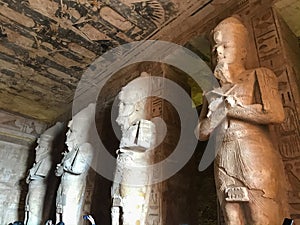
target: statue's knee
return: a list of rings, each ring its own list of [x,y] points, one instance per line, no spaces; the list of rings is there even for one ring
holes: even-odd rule
[[[238,203],[229,203],[231,204],[226,204],[225,208],[224,206],[225,212],[225,216],[228,225],[242,225],[243,223],[243,217],[242,212]]]

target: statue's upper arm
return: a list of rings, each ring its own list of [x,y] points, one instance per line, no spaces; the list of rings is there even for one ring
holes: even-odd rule
[[[267,68],[260,68],[256,70],[256,76],[258,81],[259,87],[262,103],[263,109],[266,113],[270,113],[274,114],[275,121],[273,122],[279,122],[283,120],[284,118],[284,113],[281,99],[278,90],[278,83],[277,78],[273,71]]]

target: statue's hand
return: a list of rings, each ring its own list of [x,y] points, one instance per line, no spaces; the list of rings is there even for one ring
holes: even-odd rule
[[[208,140],[209,137],[211,132],[213,131],[213,129],[211,125],[211,120],[208,118],[207,118],[203,120],[198,124],[197,129],[198,131],[195,132],[198,137],[200,141],[204,141]]]
[[[230,95],[231,96],[226,97],[225,102],[226,108],[228,108],[235,107],[237,104],[236,98],[234,96]]]
[[[244,107],[244,106],[238,98],[233,95],[230,95],[226,97],[225,101],[225,105],[227,109],[231,109],[236,107],[239,106]]]
[[[64,172],[63,165],[59,164],[57,164],[55,172],[56,177],[57,176],[62,176],[63,172]]]
[[[216,111],[219,107],[223,107],[221,106],[223,102],[224,102],[223,97],[219,97],[210,102],[209,107],[208,105],[209,111],[213,112]]]

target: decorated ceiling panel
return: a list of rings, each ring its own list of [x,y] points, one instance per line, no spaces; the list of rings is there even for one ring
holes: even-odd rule
[[[190,0],[186,1],[180,0],[0,0],[0,108],[10,112],[49,122],[54,120],[61,115],[68,111],[71,105],[76,87],[83,73],[94,60],[108,50],[125,43],[170,35],[174,35],[184,28],[195,25],[183,23],[179,25],[183,18],[192,18],[209,8],[208,12],[215,12],[225,10],[228,2],[232,4],[236,1],[226,0]],[[164,34],[171,23],[175,32]],[[203,17],[208,15],[207,11]]]
[[[179,5],[170,1],[160,0],[151,1],[115,0],[108,1],[70,0],[0,0],[0,74],[1,78],[0,85],[1,107],[10,111],[14,111],[44,120],[51,120],[65,111],[64,106],[71,103],[76,86],[83,72],[92,61],[109,49],[124,43],[144,39],[169,20],[177,15]]]

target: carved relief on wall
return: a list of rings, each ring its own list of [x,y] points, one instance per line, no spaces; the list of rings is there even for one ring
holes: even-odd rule
[[[162,211],[161,199],[160,190],[161,188],[159,184],[154,184],[152,187],[149,200],[149,203],[147,217],[146,225],[160,225],[161,223],[161,217]]]
[[[36,136],[40,134],[45,130],[46,126],[46,124],[39,122],[35,120],[27,119],[23,117],[21,117],[2,111],[0,111],[0,127],[28,134],[34,135]]]
[[[146,225],[160,225],[164,224],[163,209],[163,197],[162,195],[164,191],[164,187],[162,183],[152,184],[149,200],[149,204],[148,211],[146,219]],[[163,118],[163,108],[164,104],[163,99],[156,97],[152,97],[150,101],[150,116],[152,119],[157,117],[158,118]],[[159,81],[151,84],[150,90],[152,90],[151,94],[155,94],[159,96],[163,90],[163,84],[160,79]],[[155,154],[153,154],[153,163],[160,162],[163,157],[163,146],[159,146],[155,148]],[[162,170],[153,170],[153,179],[159,178],[162,174],[161,175]],[[159,124],[156,124],[156,133],[157,137],[156,138],[158,144],[161,140],[159,136],[161,135],[159,127]]]
[[[300,159],[296,160],[285,161],[285,169],[288,180],[290,183],[290,189],[288,193],[289,201],[290,205],[292,209],[291,216],[296,219],[300,219],[300,213],[299,215],[300,205]]]
[[[290,185],[288,193],[291,210],[292,218],[296,219],[300,219],[300,138],[300,134],[299,117],[297,113],[298,110],[295,101],[298,99],[295,99],[296,93],[293,93],[292,85],[291,81],[295,75],[295,73],[292,69],[289,61],[285,60],[286,56],[283,49],[284,47],[279,40],[285,37],[280,36],[280,28],[276,20],[276,14],[270,9],[264,14],[258,15],[252,19],[252,23],[259,61],[260,65],[272,69],[275,73],[279,82],[279,91],[284,108],[286,118],[282,124],[271,126],[277,141],[277,148],[281,155],[284,162],[286,175]]]

